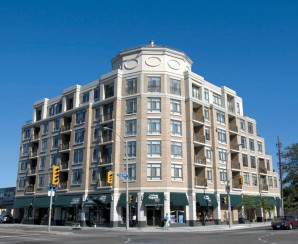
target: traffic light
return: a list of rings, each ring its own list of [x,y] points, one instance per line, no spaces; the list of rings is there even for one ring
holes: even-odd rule
[[[133,201],[133,195],[129,195],[129,202],[132,203]]]
[[[241,176],[239,176],[239,185],[243,185],[243,177]]]
[[[223,197],[222,199],[222,203],[226,204],[227,200],[226,197]]]
[[[109,171],[107,174],[107,183],[111,184],[113,181],[113,172]]]
[[[52,179],[52,184],[54,185],[58,185],[59,179],[59,174],[60,166],[56,165],[53,166]]]

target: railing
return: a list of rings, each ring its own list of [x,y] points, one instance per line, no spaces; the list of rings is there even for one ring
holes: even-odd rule
[[[98,187],[102,187],[109,186],[111,185],[107,183],[106,179],[101,179],[103,180],[99,180],[98,183]]]
[[[28,171],[28,174],[31,175],[36,174],[36,167],[32,167],[34,168],[30,168]]]
[[[263,183],[261,189],[263,191],[268,191],[269,189],[268,185]]]
[[[198,114],[198,112],[193,112],[193,120],[199,121],[204,123],[204,117],[205,116]]]
[[[239,184],[239,180],[237,176],[237,179],[233,179],[232,182],[232,187],[238,189],[242,189],[242,185]]]
[[[203,143],[205,143],[205,136],[204,135],[196,134],[194,132],[193,137],[194,139],[192,140],[197,141]]]
[[[234,169],[240,169],[240,162],[236,161],[232,161],[231,164],[231,168]]]
[[[60,129],[60,132],[64,132],[72,130],[71,129],[71,124],[65,124],[67,125],[62,125]]]
[[[70,147],[69,143],[62,143],[61,145],[60,143],[59,150],[66,150],[70,149]]]
[[[112,119],[112,113],[107,113],[102,115],[101,114],[100,121],[102,122],[107,121]]]
[[[61,170],[69,169],[68,168],[68,161],[66,162],[62,162],[61,165]]]
[[[31,151],[30,154],[30,158],[35,157],[37,157],[37,151]]]
[[[207,184],[207,179],[198,177],[195,177],[195,185],[198,186],[205,186],[206,188]]]
[[[230,149],[233,150],[239,151],[239,146],[240,148],[239,144],[230,144]]]
[[[40,138],[39,133],[35,134],[32,134],[32,140],[39,140]]]
[[[27,186],[26,188],[26,192],[34,192],[34,185],[30,185],[32,186]]]
[[[195,164],[201,164],[206,165],[206,157],[199,155],[194,155]]]
[[[267,169],[264,167],[260,166],[259,169],[259,173],[266,174],[267,174]]]
[[[111,155],[109,156],[105,156],[99,157],[99,164],[103,164],[110,163],[112,162]]]
[[[67,182],[60,182],[59,185],[59,190],[63,190],[67,189]]]
[[[112,135],[110,132],[109,134],[105,134],[100,137],[101,139],[101,141],[102,143],[111,141],[112,139]]]
[[[238,132],[238,126],[230,124],[229,125],[229,130],[231,131]]]

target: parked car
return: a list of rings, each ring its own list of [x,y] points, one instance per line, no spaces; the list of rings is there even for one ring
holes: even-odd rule
[[[298,228],[298,216],[282,216],[284,217],[280,217],[276,220],[271,222],[271,227],[272,225],[273,230],[280,229],[288,229],[290,230],[294,228]]]
[[[13,217],[9,215],[3,215],[5,216],[1,215],[0,216],[0,223],[12,223],[13,221]]]

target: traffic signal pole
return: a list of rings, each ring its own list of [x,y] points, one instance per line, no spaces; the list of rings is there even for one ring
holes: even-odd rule
[[[53,186],[51,186],[50,197],[50,204],[48,216],[48,232],[50,232],[51,222],[51,218],[52,206],[52,202],[53,190]]]

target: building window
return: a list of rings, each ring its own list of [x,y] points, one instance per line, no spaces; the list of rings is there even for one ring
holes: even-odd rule
[[[43,188],[44,186],[44,174],[39,174],[38,179],[38,188]]]
[[[219,162],[223,164],[226,164],[227,162],[227,154],[226,156],[227,152],[225,149],[218,149],[219,157]]]
[[[205,101],[209,102],[209,89],[206,89],[205,87],[204,92],[204,97]]]
[[[201,91],[201,88],[198,86],[192,85],[192,97],[198,100],[201,100],[201,93],[200,95]]]
[[[242,154],[242,157],[243,167],[248,167],[248,159],[246,154]]]
[[[147,157],[161,157],[161,141],[159,140],[148,140],[147,143]]]
[[[95,88],[94,91],[94,102],[96,102],[100,100],[100,88]]]
[[[132,114],[136,114],[137,112],[137,99],[135,98],[131,99],[127,99],[126,102],[126,115]]]
[[[25,140],[30,139],[30,129],[28,128],[24,130],[23,140],[24,139]]]
[[[136,165],[135,163],[131,163],[129,164],[128,165],[128,179],[131,180],[136,180]],[[124,167],[124,171],[126,172],[126,164]]]
[[[237,114],[239,115],[240,113],[240,104],[238,103],[236,103]]]
[[[81,129],[77,129],[75,132],[75,144],[85,143],[84,142],[84,137],[85,129],[83,128]]]
[[[227,181],[227,174],[225,169],[220,169],[220,182],[223,183]]]
[[[258,148],[258,152],[261,153],[262,153],[263,149],[262,151],[262,142],[257,141],[259,142],[257,142]]]
[[[47,138],[43,139],[42,138],[42,142],[41,145],[42,143],[41,147],[41,151],[44,152],[47,150],[47,142],[48,142]]]
[[[148,77],[148,92],[160,92],[161,90],[161,78],[159,77]]]
[[[225,113],[221,111],[217,110],[216,112],[217,116],[217,123],[220,124],[225,124]]]
[[[43,135],[44,135],[48,134],[49,126],[48,122],[45,122],[43,125],[43,133],[42,131]]]
[[[208,141],[212,140],[211,139],[210,131],[210,127],[206,126],[205,127],[205,139]]]
[[[181,94],[181,81],[179,80],[174,79],[170,79],[170,92],[171,94],[180,96]]]
[[[52,141],[52,149],[58,149],[59,136],[53,136]]]
[[[78,149],[75,149],[74,152],[74,157],[73,164],[82,164],[83,162],[84,153],[84,149],[82,148]]]
[[[251,164],[251,168],[256,168],[256,163],[255,156],[250,156]]]
[[[22,149],[22,156],[28,156],[29,150],[29,143],[25,143],[27,144],[23,144]]]
[[[211,160],[211,148],[210,147],[206,147],[206,159],[209,163]]]
[[[86,111],[84,110],[80,110],[82,111],[78,111],[76,114],[76,125],[82,124],[85,123],[85,117]]]
[[[135,158],[136,156],[136,141],[129,141],[127,142],[128,150],[127,148],[128,154],[128,158]]]
[[[273,188],[273,183],[272,176],[268,176],[268,184],[270,188]]]
[[[54,121],[54,129],[53,127],[54,131],[59,131],[60,127],[60,119],[58,118],[57,117]]]
[[[93,162],[98,162],[99,152],[99,146],[98,145],[94,147],[93,150]]]
[[[221,96],[215,93],[213,93],[213,103],[220,106],[222,105],[221,98]]]
[[[88,90],[86,93],[85,91],[82,95],[81,93],[81,104],[83,104],[89,102],[89,93],[90,93]]]
[[[175,181],[181,181],[183,180],[183,176],[182,171],[184,170],[182,170],[183,168],[181,164],[171,164],[171,179]]]
[[[82,169],[74,169],[72,175],[72,183],[73,185],[77,185],[82,183]]]
[[[270,162],[267,158],[266,160],[266,163],[267,171],[270,171]]]
[[[240,130],[245,131],[246,130],[245,127],[245,121],[242,119],[240,119]]]
[[[207,168],[207,179],[208,183],[212,183],[212,169],[211,168]]]
[[[147,112],[150,113],[160,113],[161,111],[161,99],[159,98],[148,98],[147,101]]]
[[[114,96],[114,84],[109,84],[105,85],[105,97],[106,99]]]
[[[97,122],[100,118],[100,107],[96,107],[98,108],[95,108],[95,119]]]
[[[277,188],[277,179],[278,178],[274,177],[274,188]]]
[[[147,180],[161,180],[161,164],[159,163],[148,163],[147,166]]]
[[[126,80],[126,95],[132,95],[137,93],[137,79],[135,78],[131,79]]]
[[[253,134],[253,124],[250,122],[248,122],[248,133]]]
[[[50,164],[51,169],[54,165],[57,165],[58,154],[52,154],[51,157],[51,166]]]
[[[255,151],[254,140],[253,139],[249,139],[249,143],[250,151]]]
[[[210,120],[209,109],[210,108],[204,107],[204,119],[208,121]]]
[[[45,168],[46,162],[46,156],[41,156],[40,159],[39,165],[39,169],[42,170]]]
[[[180,115],[181,113],[181,102],[182,101],[178,100],[171,99],[170,102],[170,110],[171,114],[176,114]]]
[[[176,136],[181,136],[182,134],[182,122],[177,120],[171,120],[171,135]]]
[[[99,176],[98,172],[98,168],[93,168],[92,172],[91,183],[92,184],[97,184],[98,182],[98,178],[99,180],[98,176]]]
[[[24,177],[20,177],[19,184],[19,190],[24,190],[26,181],[26,176]]]
[[[26,172],[27,171],[27,167],[28,161],[26,160],[22,161],[21,162],[20,172]]]
[[[157,118],[150,118],[148,119],[147,120],[147,133],[150,134],[161,134],[161,119]]]
[[[137,120],[135,119],[131,119],[133,120],[126,120],[126,127],[125,125],[126,131],[125,130],[126,136],[131,136],[136,135],[137,124]]]
[[[98,141],[100,137],[100,125],[96,125],[94,128],[94,141]]]
[[[252,184],[253,186],[257,186],[258,185],[257,176],[256,174],[252,174]]]
[[[221,129],[217,129],[218,135],[218,141],[219,143],[223,143],[226,144],[226,131],[225,131]]]
[[[241,136],[241,145],[242,149],[247,149],[247,142],[246,138],[247,137]]]
[[[171,144],[171,157],[180,158],[182,158],[182,142],[180,142],[172,141]]]
[[[247,186],[251,185],[250,184],[249,177],[249,173],[246,172],[243,174],[244,178],[243,176],[244,180],[244,184]]]

